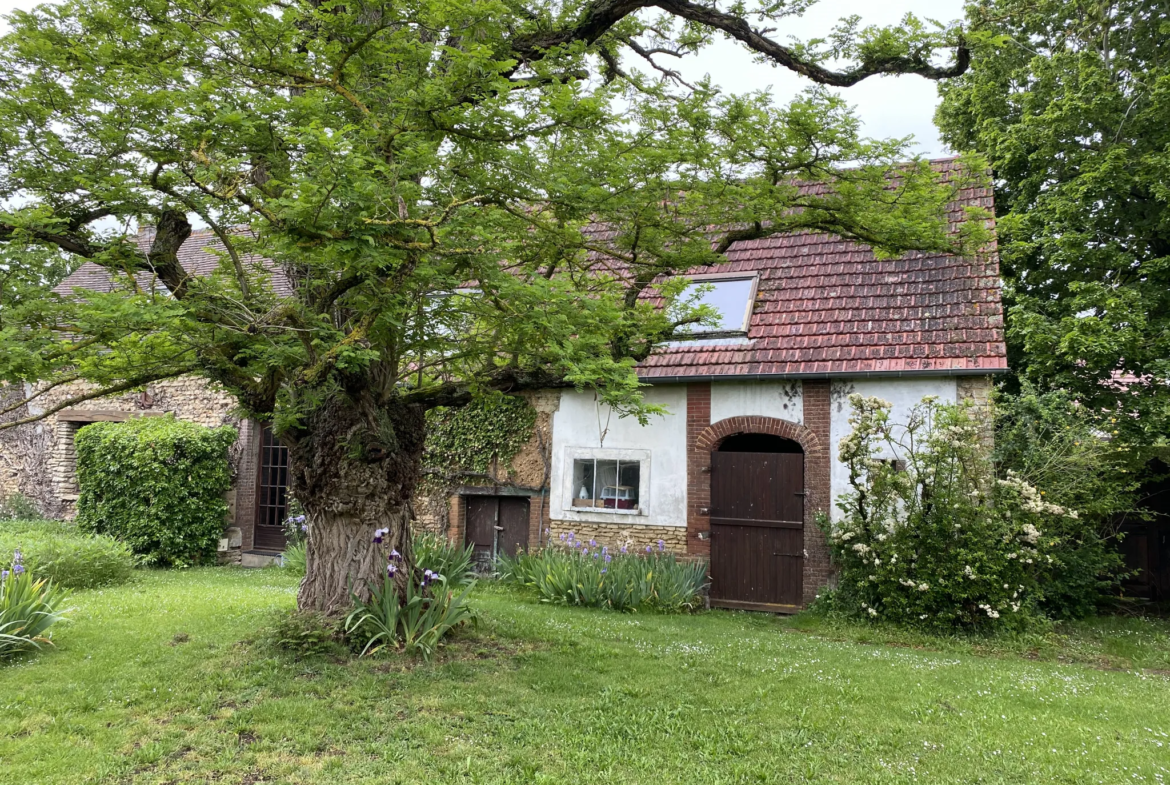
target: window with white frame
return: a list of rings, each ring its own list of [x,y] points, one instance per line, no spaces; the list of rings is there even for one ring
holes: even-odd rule
[[[758,276],[753,274],[731,276],[705,275],[690,276],[691,280],[678,299],[678,303],[691,307],[707,305],[719,313],[719,321],[715,324],[689,325],[680,329],[682,334],[696,337],[714,334],[745,334],[748,329],[757,287]]]
[[[649,451],[599,449],[595,450],[570,448],[566,463],[566,509],[584,513],[598,512],[605,513],[645,514],[648,493]]]

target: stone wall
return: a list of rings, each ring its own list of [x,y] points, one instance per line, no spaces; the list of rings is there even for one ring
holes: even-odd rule
[[[0,495],[19,493],[35,501],[45,515],[58,518],[71,517],[78,493],[74,437],[88,422],[107,421],[172,413],[178,418],[211,427],[226,425],[240,426],[241,420],[234,413],[235,399],[217,386],[200,377],[183,377],[147,385],[142,391],[79,402],[37,421],[0,432]],[[49,390],[5,417],[10,420],[39,415],[86,391],[85,384],[77,383]],[[233,488],[244,448],[244,441],[239,440],[228,456],[233,470]],[[19,387],[9,387],[0,392],[0,398],[14,404],[27,393]],[[227,501],[235,513],[235,493],[230,493]]]
[[[684,556],[687,551],[687,531],[684,527],[587,523],[552,521],[548,540],[554,543],[558,542],[563,534],[566,538],[571,532],[578,541],[587,542],[594,540],[600,545],[607,545],[611,551],[618,551],[623,545],[631,551],[643,551],[647,547],[657,551],[661,542],[665,551]]]

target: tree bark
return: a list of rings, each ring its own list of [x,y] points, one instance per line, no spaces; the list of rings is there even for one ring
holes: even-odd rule
[[[402,586],[413,566],[410,538],[411,501],[418,479],[426,424],[421,407],[399,403],[377,406],[365,394],[337,395],[314,410],[300,428],[280,435],[289,447],[291,491],[304,508],[309,522],[306,575],[298,591],[298,608],[334,616],[344,615],[352,606],[351,593],[367,599],[369,582],[384,580],[390,552],[395,549],[402,555],[397,580]],[[376,531],[387,530],[380,543],[374,543]]]

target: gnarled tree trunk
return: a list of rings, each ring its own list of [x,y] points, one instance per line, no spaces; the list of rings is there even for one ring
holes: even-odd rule
[[[351,608],[351,592],[368,598],[367,583],[384,579],[390,550],[395,549],[403,556],[398,581],[406,580],[413,562],[410,544],[410,503],[417,483],[426,424],[420,407],[375,405],[366,394],[333,397],[314,411],[300,430],[282,435],[290,449],[290,490],[305,509],[308,518],[307,571],[298,593],[298,608],[340,617]],[[388,529],[380,544],[374,543],[375,531]]]

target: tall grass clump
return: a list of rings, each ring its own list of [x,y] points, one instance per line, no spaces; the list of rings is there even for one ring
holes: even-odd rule
[[[420,532],[413,535],[412,543],[415,565],[421,570],[439,574],[445,577],[450,585],[462,585],[472,580],[473,554],[473,545],[465,546],[449,542],[445,537],[429,532]]]
[[[128,546],[110,536],[85,534],[70,524],[57,521],[2,521],[0,525],[0,553],[10,553],[17,550],[23,553],[23,565],[31,574],[50,581],[57,587],[72,589],[87,589],[108,587],[122,584],[129,580],[137,563],[136,558]]]
[[[14,552],[9,568],[0,569],[0,659],[35,648],[50,642],[48,629],[64,617],[63,607],[68,595],[45,578],[36,578],[25,567],[20,549]]]
[[[545,602],[628,611],[652,609],[668,612],[680,612],[697,609],[703,605],[702,593],[707,583],[707,567],[704,562],[680,561],[665,550],[664,542],[659,541],[657,550],[648,545],[644,551],[634,552],[624,545],[614,551],[593,541],[581,542],[570,532],[557,542],[535,553],[501,558],[500,573],[503,580],[534,588]]]

